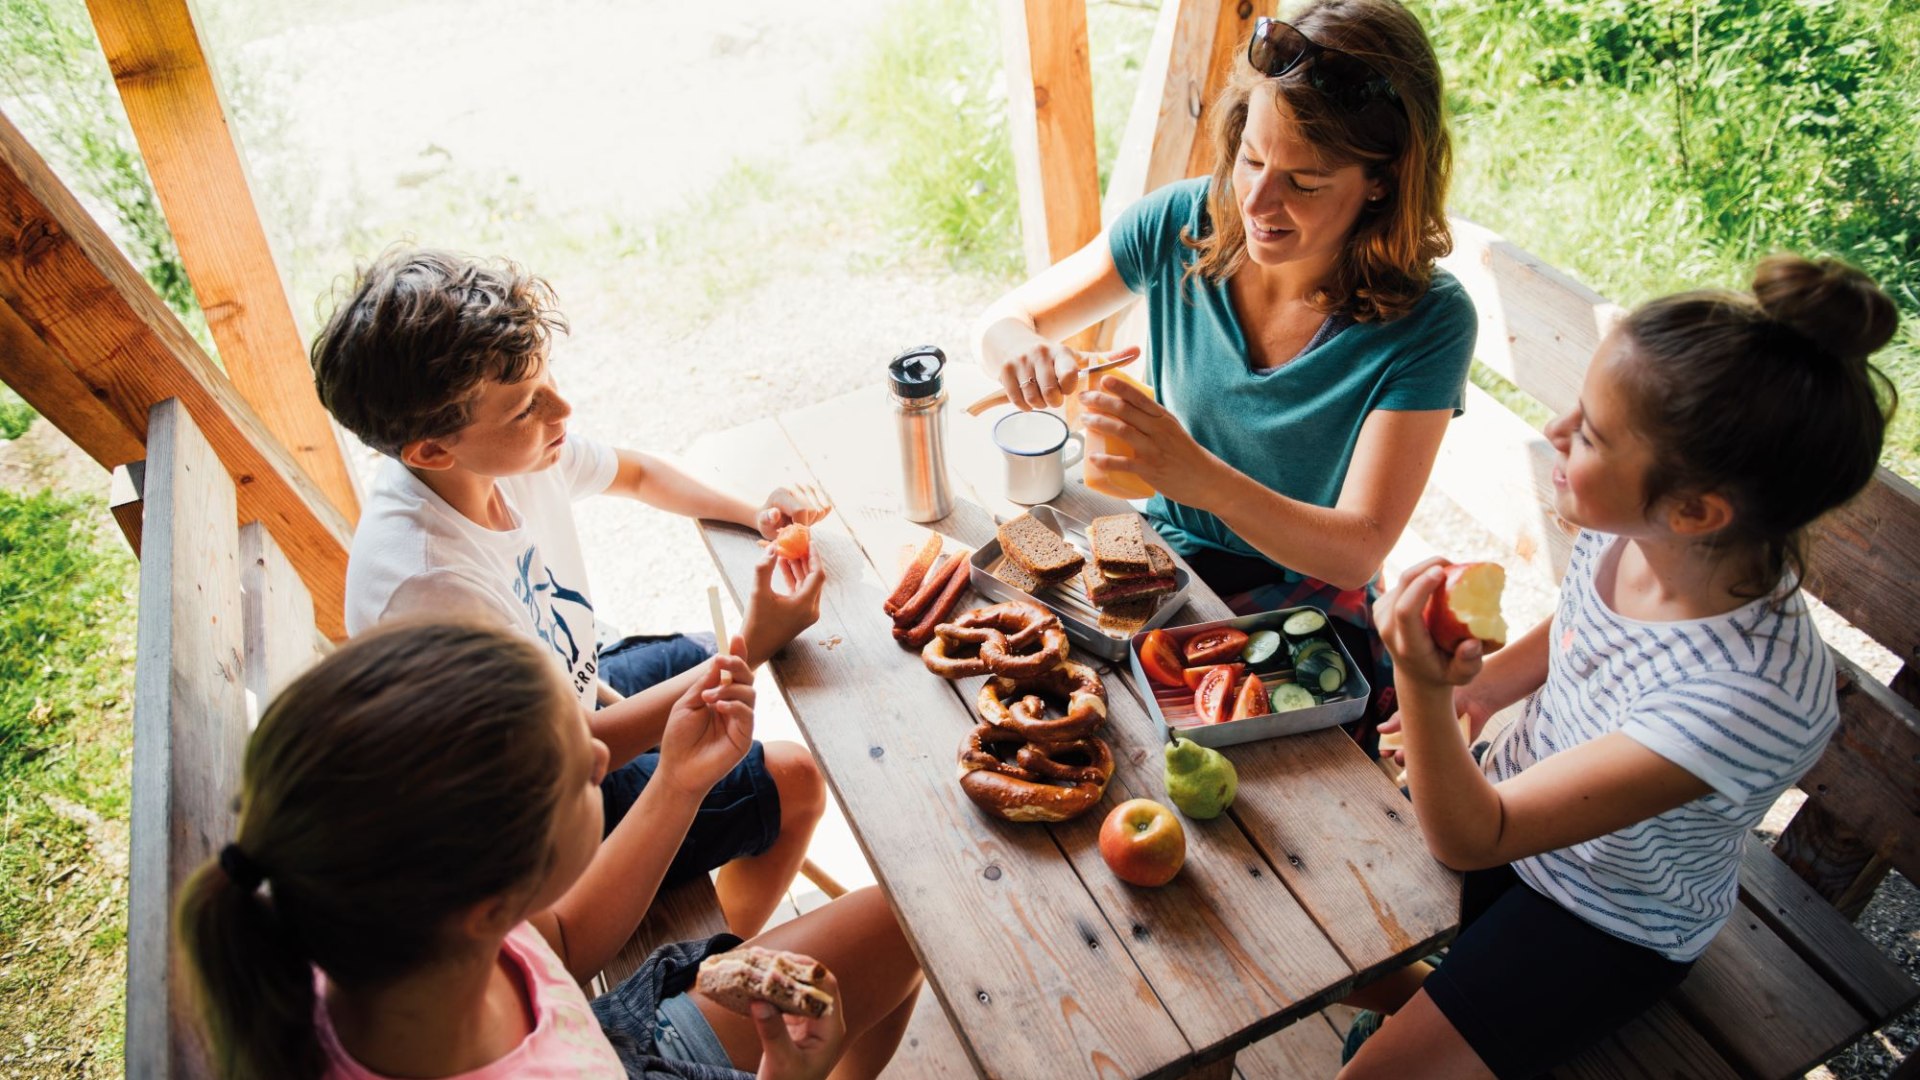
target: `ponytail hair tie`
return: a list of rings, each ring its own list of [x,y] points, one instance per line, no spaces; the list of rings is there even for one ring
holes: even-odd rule
[[[267,876],[265,869],[248,855],[235,843],[229,843],[221,850],[218,860],[223,871],[236,886],[249,893],[257,890]]]

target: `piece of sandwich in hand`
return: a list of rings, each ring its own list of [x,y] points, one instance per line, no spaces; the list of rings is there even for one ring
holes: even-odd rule
[[[834,996],[819,985],[828,970],[817,961],[803,955],[752,946],[745,946],[708,956],[699,966],[695,988],[722,1006],[742,1015],[750,1015],[751,1001],[765,1001],[781,1012],[814,1017],[828,1015],[834,1010]]]

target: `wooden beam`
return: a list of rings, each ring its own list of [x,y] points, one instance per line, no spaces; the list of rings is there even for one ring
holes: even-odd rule
[[[88,0],[89,11],[154,186],[228,377],[260,419],[350,524],[358,519],[359,495],[336,429],[317,398],[303,341],[267,238],[260,224],[246,169],[188,0]]]
[[[106,467],[125,464],[146,440],[149,408],[166,398],[178,397],[215,450],[236,485],[241,520],[263,522],[300,573],[314,599],[318,626],[331,637],[342,638],[345,567],[351,528],[274,437],[137,272],[5,116],[0,113],[0,304],[46,348],[8,356],[2,369],[11,385],[22,370],[43,385],[68,387],[52,399],[49,417],[69,435],[112,417],[124,439],[108,428],[112,444],[93,443],[86,450]]]
[[[200,1046],[192,994],[172,946],[172,909],[181,885],[230,835],[248,729],[242,665],[243,627],[236,493],[214,451],[177,401],[163,401],[152,408],[150,453],[146,468],[148,513],[140,578],[132,767],[132,801],[129,872],[126,1064],[128,1076],[174,1078],[212,1076]]]
[[[1002,25],[1011,133],[1020,197],[1024,245],[1029,273],[1034,275],[1087,244],[1100,233],[1100,199],[1088,36],[1084,0],[1002,0]],[[1073,344],[1090,347],[1096,337],[1091,329],[1069,340]]]
[[[1213,164],[1213,149],[1206,133],[1211,125],[1215,100],[1228,83],[1235,65],[1240,62],[1261,7],[1250,0],[1221,0],[1215,19],[1210,57],[1201,91],[1201,109],[1196,120],[1197,134],[1192,143],[1184,176],[1209,175]]]
[[[1186,178],[1196,139],[1204,139],[1200,121],[1221,9],[1238,0],[1168,0],[1162,5],[1120,148],[1111,170],[1103,204],[1103,222],[1109,223],[1133,202],[1168,183]]]

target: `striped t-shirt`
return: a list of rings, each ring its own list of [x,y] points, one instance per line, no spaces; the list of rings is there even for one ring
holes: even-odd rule
[[[1765,599],[1712,618],[1651,624],[1619,616],[1599,597],[1593,580],[1603,561],[1618,563],[1617,537],[1585,531],[1577,538],[1551,629],[1549,674],[1518,720],[1496,735],[1482,768],[1496,784],[1553,754],[1619,731],[1712,785],[1708,795],[1614,833],[1517,861],[1513,867],[1527,884],[1602,930],[1681,962],[1698,957],[1735,908],[1741,844],[1778,796],[1815,763],[1838,722],[1834,664],[1798,593],[1776,609]]]

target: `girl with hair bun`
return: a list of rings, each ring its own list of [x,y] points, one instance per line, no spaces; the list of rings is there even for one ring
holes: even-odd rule
[[[185,883],[176,910],[177,932],[215,1075],[243,1080],[372,1080],[386,1076],[514,1080],[565,1078],[732,1080],[755,1071],[764,1080],[877,1075],[898,1045],[919,989],[920,970],[879,891],[862,889],[754,938],[753,944],[812,956],[832,972],[820,984],[837,1006],[823,1017],[785,1016],[758,1002],[742,1017],[692,989],[700,960],[740,944],[731,934],[659,947],[624,983],[590,1003],[581,990],[627,940],[652,901],[667,864],[637,856],[660,834],[683,834],[707,788],[736,764],[751,744],[754,692],[738,636],[673,705],[659,752],[671,764],[603,843],[600,783],[610,761],[564,676],[531,638],[487,624],[398,622],[354,639],[289,685],[266,710],[245,751],[236,838]]]
[[[1698,291],[1655,300],[1630,313],[1600,344],[1575,407],[1549,424],[1556,513],[1580,528],[1555,615],[1484,661],[1475,640],[1448,656],[1436,647],[1421,617],[1443,574],[1439,559],[1413,569],[1376,605],[1376,619],[1393,658],[1411,795],[1432,854],[1465,874],[1461,933],[1438,967],[1418,963],[1366,989],[1351,1002],[1392,1015],[1346,1065],[1342,1077],[1529,1077],[1553,1067],[1634,1017],[1681,981],[1735,908],[1742,840],[1777,798],[1817,761],[1838,721],[1835,669],[1802,598],[1805,527],[1871,482],[1895,401],[1890,386],[1867,358],[1894,336],[1897,309],[1867,275],[1841,263],[1775,255],[1759,265],[1751,292]],[[1454,724],[1460,713],[1484,719],[1524,698],[1524,711],[1475,759]]]

